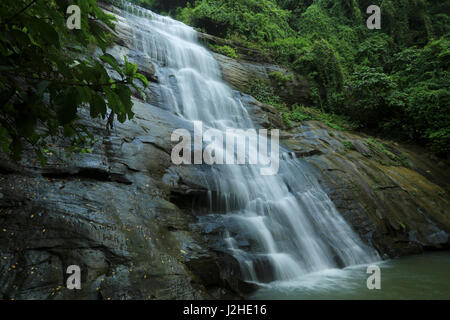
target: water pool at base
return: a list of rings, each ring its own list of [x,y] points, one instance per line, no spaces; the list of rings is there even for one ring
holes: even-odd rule
[[[344,299],[362,299],[366,300],[387,299],[397,300],[402,299],[450,299],[450,252],[436,252],[412,256],[374,263],[380,267],[381,273],[381,290],[368,290],[367,285],[367,278],[371,275],[366,273],[368,265],[353,266],[345,269],[330,269],[313,273],[289,282],[274,282],[266,285],[256,292],[250,299],[320,300],[325,299],[339,300]]]

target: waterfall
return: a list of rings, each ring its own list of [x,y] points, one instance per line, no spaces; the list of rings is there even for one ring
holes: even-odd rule
[[[214,166],[211,188],[218,193],[210,199],[210,211],[206,218],[213,220],[221,220],[226,227],[223,236],[228,250],[239,262],[244,279],[256,283],[291,280],[316,271],[372,262],[378,259],[376,251],[364,244],[341,216],[330,199],[320,186],[309,164],[290,155],[288,150],[282,149],[286,156],[280,162],[279,174],[263,177],[256,165],[228,165]],[[212,54],[198,42],[197,31],[182,23],[122,1],[120,6],[132,29],[136,49],[151,58],[157,68],[160,90],[159,94],[166,107],[185,119],[193,121],[202,121],[204,127],[223,131],[232,128],[247,129],[255,127],[240,99],[222,79],[220,67]],[[249,152],[259,152],[253,149]]]

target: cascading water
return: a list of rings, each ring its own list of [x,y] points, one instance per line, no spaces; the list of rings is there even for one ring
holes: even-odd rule
[[[210,198],[211,213],[207,217],[222,221],[226,227],[224,238],[230,252],[239,262],[245,280],[260,283],[295,279],[309,273],[337,267],[368,263],[377,259],[376,251],[362,243],[340,215],[311,172],[309,165],[291,156],[286,149],[277,175],[262,176],[257,165],[230,165],[214,166],[211,189],[216,191],[216,196]],[[120,6],[132,28],[136,49],[151,58],[157,66],[162,98],[166,106],[184,119],[202,121],[204,127],[213,128],[224,132],[229,128],[249,129],[254,126],[245,108],[229,86],[223,82],[219,65],[211,53],[198,42],[196,31],[179,22],[122,1]],[[248,152],[258,152],[257,148]]]

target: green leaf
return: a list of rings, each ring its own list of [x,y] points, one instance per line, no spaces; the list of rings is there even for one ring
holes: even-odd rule
[[[34,35],[34,40],[39,39],[40,43],[54,46],[59,49],[60,47],[60,41],[58,33],[51,24],[45,21],[35,17],[28,17],[23,19],[29,19],[30,30],[29,28],[31,34]]]
[[[144,86],[144,88],[148,88],[149,84],[149,82],[145,76],[139,73],[137,73],[135,74],[135,78],[137,78]]]
[[[63,125],[69,124],[76,119],[77,108],[79,104],[77,90],[71,89],[60,94],[57,98],[55,102],[57,106],[57,115],[59,122]]]
[[[108,64],[116,71],[120,74],[123,79],[123,72],[119,65],[119,64],[115,58],[111,55],[107,53],[100,57],[100,59]]]
[[[106,104],[103,98],[97,94],[93,94],[92,99],[90,105],[90,113],[91,117],[95,117],[94,118],[101,114],[104,118],[106,115],[107,110],[106,108]]]
[[[125,108],[127,112],[130,110],[131,110],[133,104],[131,100],[131,91],[129,87],[128,86],[119,84],[115,90],[119,97],[121,102]]]

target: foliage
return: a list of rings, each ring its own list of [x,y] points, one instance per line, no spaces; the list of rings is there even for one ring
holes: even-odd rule
[[[307,120],[315,120],[320,121],[326,124],[330,127],[336,130],[353,130],[357,127],[355,123],[351,122],[348,118],[335,114],[326,112],[316,108],[306,107],[302,105],[297,105],[297,104],[292,107],[292,110],[283,109],[283,115],[286,121],[290,123],[293,122],[301,122]]]
[[[269,74],[269,77],[275,82],[276,86],[280,89],[285,89],[288,84],[293,82],[294,80],[294,76],[291,74],[286,75],[284,72],[280,71],[274,71]]]
[[[335,125],[334,118],[339,115],[354,127],[374,133],[421,143],[441,157],[450,156],[449,68],[450,2],[435,0],[196,0],[130,0],[136,4],[167,14],[211,34],[228,39],[232,45],[212,47],[215,51],[236,59],[239,47],[249,48],[246,54],[282,65],[297,74],[306,77],[310,84],[310,104],[323,120]],[[14,144],[24,136],[30,140],[30,136],[22,132],[10,133],[16,119],[23,117],[23,127],[30,128],[26,123],[46,123],[49,116],[47,110],[58,110],[57,104],[66,99],[56,99],[60,91],[68,95],[77,91],[77,107],[91,105],[88,97],[95,97],[101,112],[93,110],[92,115],[106,115],[99,97],[120,116],[121,121],[128,117],[127,104],[114,106],[111,91],[118,95],[119,88],[126,95],[124,87],[133,81],[126,77],[114,86],[94,86],[94,78],[88,78],[87,74],[100,72],[107,61],[97,58],[79,58],[86,50],[86,44],[105,46],[109,37],[100,27],[103,23],[111,25],[111,19],[98,10],[94,0],[79,0],[89,7],[90,17],[83,16],[83,30],[68,32],[64,26],[63,7],[69,3],[64,0],[39,1],[12,22],[6,19],[25,6],[25,2],[8,0],[1,3],[2,68],[8,68],[18,55],[14,48],[22,51],[12,70],[2,69],[0,80],[3,101],[2,114],[11,109],[11,100],[16,107],[19,101],[41,101],[46,97],[50,103],[43,107],[46,111],[29,112],[29,107],[19,114],[15,106],[16,114],[9,113],[9,128],[4,119],[0,127],[3,150],[17,155],[21,150],[11,151]],[[296,106],[288,106],[276,93],[277,89],[285,88],[291,80],[284,74],[275,72],[270,75],[273,86],[257,78],[249,84],[247,92],[263,102],[273,104],[283,111],[285,119],[292,123],[312,114],[296,111]],[[368,30],[365,25],[367,7],[374,4],[380,6],[382,11],[382,30]],[[69,136],[76,137],[81,127],[75,130],[73,121],[60,127],[60,122],[53,122],[51,136],[56,134],[55,126],[63,128]],[[18,87],[22,89],[12,101],[7,95]],[[9,77],[19,70],[24,75],[39,78]],[[78,65],[70,68],[70,74],[58,65],[72,66],[76,59]],[[36,44],[50,48],[44,55]],[[40,145],[34,140],[45,141],[45,136],[33,139],[34,145]],[[59,112],[70,117],[75,113],[73,109],[69,112]],[[48,87],[41,77],[51,77]],[[58,40],[60,48],[54,47],[52,38]],[[88,82],[88,86],[73,85],[79,82]],[[53,22],[41,27],[47,18]],[[29,21],[24,21],[29,14],[34,18]],[[9,51],[15,53],[10,57],[6,55]],[[48,73],[50,65],[53,73]]]
[[[449,22],[450,2],[434,0],[429,1],[419,0],[262,0],[200,0],[189,3],[178,11],[178,18],[210,33],[268,53],[269,60],[283,65],[306,77],[311,82],[311,104],[328,114],[340,114],[347,117],[361,129],[368,129],[376,133],[415,141],[426,145],[437,154],[447,158],[450,153],[449,71]],[[382,30],[368,30],[365,26],[366,9],[371,4],[380,5],[382,12]],[[258,83],[254,83],[248,92],[265,102],[271,101],[277,104],[283,103],[277,98],[273,98],[273,92]],[[283,86],[284,79],[278,74],[273,74],[274,84]],[[292,112],[284,116],[289,121],[296,121],[298,115]]]
[[[238,57],[236,51],[231,47],[227,45],[222,46],[218,45],[210,45],[211,50],[218,53],[229,57],[235,59]]]
[[[222,0],[204,0],[195,2],[194,6],[188,5],[183,9],[178,18],[187,23],[203,29],[208,33],[223,37],[231,37],[237,34],[241,39],[257,43],[273,41],[278,38],[286,37],[292,30],[287,22],[289,18],[289,11],[281,9],[271,0],[234,0],[230,1]]]
[[[382,70],[365,66],[359,66],[348,78],[345,83],[343,97],[343,101],[340,102],[339,109],[344,113],[364,126],[375,129],[380,121],[387,121],[392,116],[394,109],[389,99],[392,92],[397,86],[390,76],[382,72]]]
[[[256,99],[264,103],[273,105],[279,108],[285,107],[285,105],[282,101],[280,97],[276,94],[275,89],[267,84],[263,79],[258,78],[249,79],[251,80],[247,89],[248,94],[252,95]]]
[[[51,141],[60,136],[72,139],[72,151],[92,140],[91,134],[77,120],[79,110],[87,108],[92,117],[106,117],[110,108],[109,119],[114,119],[114,114],[121,123],[133,117],[130,85],[137,87],[133,81],[137,78],[147,87],[148,83],[144,76],[137,73],[137,66],[126,61],[122,69],[114,57],[106,53],[106,48],[111,38],[106,27],[114,28],[114,18],[104,13],[97,5],[95,0],[79,0],[75,3],[81,7],[81,30],[69,30],[66,26],[66,8],[74,2],[66,0],[55,0],[43,1],[35,0],[23,1],[3,0],[0,5],[0,104],[0,145],[4,153],[14,159],[19,159],[24,143],[29,143],[35,151],[43,165],[50,150]],[[118,80],[111,79],[107,71],[106,66],[115,70],[119,76]],[[88,48],[100,47],[103,52],[98,55]]]
[[[343,144],[346,151],[354,150],[355,148],[353,142],[351,141],[345,140],[347,141],[343,141]]]
[[[422,49],[404,50],[396,56],[396,66],[394,69],[394,76],[405,95],[403,98],[405,118],[407,124],[402,130],[412,139],[419,140],[425,143],[434,151],[442,156],[449,155],[450,147],[449,135],[450,131],[450,42],[447,36],[439,39],[432,41]]]

